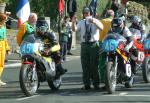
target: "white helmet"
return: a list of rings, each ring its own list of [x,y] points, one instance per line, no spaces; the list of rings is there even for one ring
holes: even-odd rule
[[[138,16],[133,16],[132,21],[133,23],[138,24],[141,22],[141,18]]]

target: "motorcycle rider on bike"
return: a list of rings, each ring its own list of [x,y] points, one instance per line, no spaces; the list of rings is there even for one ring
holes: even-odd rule
[[[49,29],[48,23],[46,21],[44,17],[39,17],[41,18],[38,18],[36,25],[36,34],[37,38],[41,38],[39,39],[45,43],[43,44],[47,43],[45,44],[50,44],[50,48],[48,48],[48,49],[44,51],[44,56],[48,56],[51,55],[51,56],[54,60],[57,65],[57,68],[56,66],[58,73],[57,71],[58,75],[59,76],[65,74],[67,71],[67,69],[64,69],[62,66],[61,61],[61,57],[59,52],[60,48],[60,46],[57,40],[56,36],[54,32],[50,32]]]
[[[145,37],[145,29],[146,29],[144,24],[142,24],[141,19],[141,18],[137,16],[133,16],[131,21],[132,23],[130,27],[128,28],[133,28],[139,30],[140,30],[141,34],[141,41],[142,43]]]
[[[127,41],[126,45],[124,49],[125,51],[129,53],[131,48],[132,48],[133,44],[132,37],[132,35],[129,29],[128,28],[127,26],[126,28],[125,22],[125,18],[123,17],[117,17],[119,18],[114,18],[112,21],[112,27],[110,31],[110,32],[114,33],[112,32],[117,33],[125,37]],[[133,74],[135,71],[133,67],[133,63],[131,63],[131,68]],[[135,58],[130,58],[133,59]],[[132,76],[133,78],[133,75]]]

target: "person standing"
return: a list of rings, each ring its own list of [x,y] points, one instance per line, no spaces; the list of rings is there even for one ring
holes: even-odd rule
[[[83,85],[82,89],[87,90],[91,89],[91,81],[90,81],[91,79],[95,90],[99,89],[99,76],[98,69],[99,51],[99,41],[98,43],[99,37],[99,30],[102,30],[103,28],[103,26],[101,22],[97,19],[92,17],[92,13],[93,13],[91,8],[87,6],[86,5],[83,9],[82,14],[83,12],[83,20],[79,21],[77,25],[76,24],[76,17],[73,17],[72,22],[72,29],[73,31],[77,31],[80,35],[81,39],[81,62],[83,73],[83,79],[84,87]]]
[[[24,22],[24,23],[20,25],[17,36],[17,42],[20,47],[21,42],[29,35],[35,32],[36,27],[37,15],[36,13],[31,13],[29,17],[27,22]]]
[[[101,31],[100,32],[100,36],[99,41],[101,46],[102,44],[102,42],[111,28],[111,23],[114,17],[114,11],[110,9],[108,11],[107,9],[106,16],[104,17],[107,17],[101,20],[101,21],[104,27],[105,28]],[[105,67],[106,55],[107,54],[103,52],[103,53],[100,54],[99,66],[100,76],[101,82],[106,82],[104,81],[105,79],[104,75],[105,71],[104,73]]]
[[[60,39],[61,51],[60,49],[62,60],[62,62],[66,60],[67,48],[68,39],[69,33],[68,29],[70,28],[69,23],[69,17],[67,16],[65,16],[63,20],[62,27],[62,29]]]
[[[6,85],[6,83],[2,81],[2,75],[4,68],[5,55],[8,48],[8,46],[6,38],[6,28],[5,24],[7,17],[7,15],[3,13],[0,13],[0,86]]]
[[[76,0],[68,0],[67,5],[67,11],[69,15],[70,19],[72,19],[72,18],[75,14],[77,11],[77,4]]]
[[[120,6],[118,2],[118,0],[112,0],[112,3],[111,8],[114,12],[115,13],[115,17],[118,17],[119,16],[118,12],[119,14],[119,10]]]
[[[68,36],[67,49],[67,55],[74,55],[71,53],[72,41],[73,36],[72,27],[71,29],[72,22],[69,22],[68,28],[67,32],[68,30]]]

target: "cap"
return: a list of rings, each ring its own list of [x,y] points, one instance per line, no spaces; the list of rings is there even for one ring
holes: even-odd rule
[[[87,13],[90,12],[90,8],[88,7],[84,7],[83,9],[83,13]]]

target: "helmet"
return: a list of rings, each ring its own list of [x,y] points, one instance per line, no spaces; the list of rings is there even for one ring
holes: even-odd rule
[[[121,33],[121,32],[123,29],[124,24],[124,20],[121,18],[115,18],[114,20],[113,18],[112,25],[112,30],[117,33]]]
[[[44,17],[40,17],[42,18],[38,18],[36,25],[36,31],[43,34],[48,31],[49,27],[47,22],[46,21]]]
[[[141,18],[137,16],[133,16],[132,21],[133,23],[138,24],[141,22]]]

